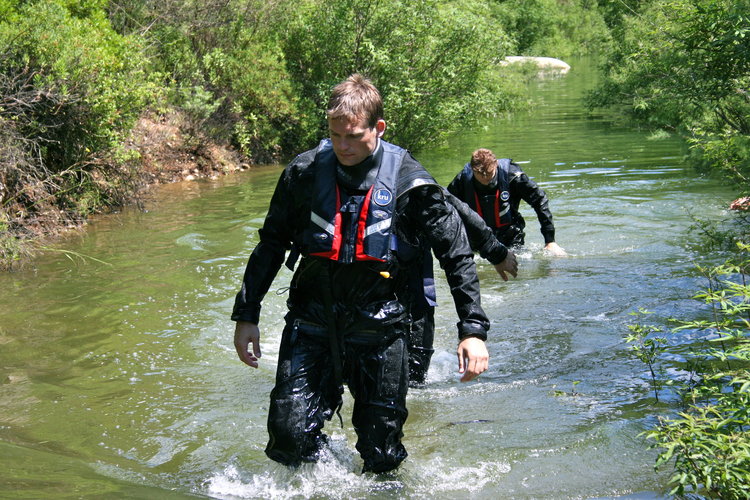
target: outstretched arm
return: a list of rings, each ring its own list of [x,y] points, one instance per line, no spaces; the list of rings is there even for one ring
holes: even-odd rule
[[[446,199],[458,214],[464,225],[472,250],[479,253],[481,257],[491,262],[504,281],[509,281],[506,272],[517,278],[518,265],[515,254],[497,240],[491,228],[487,226],[483,219],[471,207],[445,189]]]
[[[427,242],[445,272],[459,319],[458,328],[459,340],[469,335],[484,339],[489,328],[489,321],[481,306],[480,290],[473,254],[462,223],[457,211],[446,201],[442,189],[435,185],[418,187],[409,192],[408,211],[408,219],[417,225],[417,230],[427,238]]]
[[[446,274],[459,318],[458,329],[459,345],[457,351],[459,372],[463,382],[472,380],[487,369],[489,356],[484,341],[487,337],[489,321],[481,306],[479,287],[473,256],[463,225],[457,212],[445,199],[442,191],[429,187],[415,189],[412,194],[418,211],[412,214],[411,220],[417,221]]]
[[[262,300],[272,283],[284,260],[285,251],[290,247],[291,238],[290,231],[289,209],[291,197],[287,184],[289,177],[289,166],[281,176],[275,189],[263,227],[259,231],[260,241],[251,254],[246,267],[241,288],[236,296],[231,318],[236,322],[234,338],[234,345],[240,361],[257,369],[261,353],[259,341],[260,335],[258,326]]]
[[[259,231],[260,241],[251,254],[245,269],[241,288],[236,296],[231,318],[233,320],[258,324],[262,301],[284,261],[285,252],[291,247],[292,235],[291,237],[292,223],[289,216],[291,195],[287,186],[287,169],[280,178],[271,200],[263,226]]]
[[[521,198],[535,210],[540,226],[540,230],[545,242],[545,251],[554,256],[563,256],[567,255],[564,250],[555,243],[555,228],[553,222],[553,217],[549,207],[549,200],[544,190],[533,181],[516,165],[512,164],[517,170],[511,181],[510,188],[512,197],[516,196]]]

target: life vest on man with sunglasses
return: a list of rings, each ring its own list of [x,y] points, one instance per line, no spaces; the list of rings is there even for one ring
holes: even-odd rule
[[[303,237],[302,253],[309,256],[320,257],[338,261],[344,260],[387,262],[396,250],[396,239],[393,233],[393,224],[396,205],[396,192],[399,172],[406,150],[381,140],[383,154],[376,180],[365,195],[358,198],[356,232],[344,241],[342,205],[342,193],[336,181],[337,162],[330,139],[324,139],[320,144],[316,153],[314,189],[309,225]],[[354,245],[346,250],[344,245]]]
[[[502,228],[510,225],[513,221],[513,215],[510,202],[509,181],[509,171],[511,160],[506,158],[496,160],[498,164],[497,173],[498,183],[495,191],[490,195],[481,195],[475,190],[473,171],[469,162],[465,165],[460,175],[460,181],[463,191],[463,200],[476,212],[482,217],[487,225],[492,228]]]

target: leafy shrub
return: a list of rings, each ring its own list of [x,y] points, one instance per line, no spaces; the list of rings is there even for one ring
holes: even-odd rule
[[[662,330],[657,326],[638,322],[627,325],[630,332],[624,340],[630,345],[629,349],[632,355],[648,366],[650,374],[652,386],[656,402],[659,402],[659,391],[662,385],[661,371],[656,368],[656,363],[658,359],[667,349],[665,345],[668,342],[666,338],[654,335]],[[643,309],[633,315],[642,315],[651,314],[651,312]],[[659,376],[656,375],[659,370]]]
[[[383,95],[388,129],[386,137],[391,141],[414,150],[439,140],[450,132],[507,108],[511,100],[495,64],[508,53],[510,37],[495,27],[478,2],[463,2],[461,8],[434,0],[379,2],[364,0],[323,0],[311,4],[299,12],[299,17],[289,30],[284,48],[287,64],[303,102],[300,107],[305,125],[302,129],[310,131],[304,141],[309,146],[325,134],[325,107],[331,87],[352,73],[359,72],[371,78]]]
[[[124,0],[110,6],[110,16],[117,30],[123,33],[139,33],[148,43],[153,69],[165,77],[164,83],[170,87],[169,105],[178,108],[189,119],[187,133],[197,140],[208,139],[231,143],[254,162],[278,161],[282,152],[296,147],[298,138],[296,97],[292,92],[283,57],[277,41],[279,28],[285,27],[286,8],[294,5],[290,2],[257,0],[192,2],[185,0]]]
[[[509,0],[498,2],[490,2],[492,16],[496,19],[497,29],[505,32],[515,39],[515,55],[531,55],[564,58],[574,55],[590,54],[600,51],[609,44],[610,35],[604,18],[593,1],[585,0],[562,1],[558,0]]]
[[[748,89],[750,76],[750,0],[656,0],[645,5],[642,11],[623,18],[616,47],[609,57],[606,67],[606,77],[591,99],[593,106],[619,105],[636,118],[659,127],[680,131],[690,140],[693,156],[736,183],[744,191],[748,190],[750,171],[750,149],[747,144],[750,133],[750,96]]]
[[[96,1],[42,1],[0,5],[0,118],[4,131],[0,136],[0,202],[4,223],[12,232],[6,238],[22,238],[28,233],[44,233],[52,227],[120,202],[132,191],[135,174],[127,165],[127,156],[121,148],[127,133],[155,90],[144,70],[138,42],[115,34]]]
[[[292,89],[290,79],[283,62],[283,54],[275,44],[256,40],[247,32],[242,32],[238,42],[243,49],[227,51],[215,49],[202,60],[212,88],[221,88],[223,95],[223,108],[225,115],[231,117],[230,128],[233,134],[233,141],[244,154],[258,161],[278,161],[282,155],[298,146],[298,138],[300,134],[297,99]]]
[[[32,107],[25,115],[23,134],[27,137],[40,137],[45,144],[42,150],[43,161],[48,168],[57,171],[87,160],[92,154],[118,146],[151,96],[154,90],[145,74],[137,42],[113,33],[102,13],[85,19],[75,17],[57,2],[51,1],[27,2],[18,12],[18,22],[0,24],[0,46],[7,47],[3,52],[2,67],[6,75],[25,73],[32,75],[32,86],[58,95],[57,107],[39,112]]]
[[[675,472],[670,479],[671,493],[680,497],[701,495],[714,498],[743,499],[750,497],[750,282],[750,245],[738,243],[740,254],[723,265],[712,268],[699,268],[708,281],[708,287],[694,297],[708,306],[707,318],[684,322],[674,330],[688,329],[699,334],[700,342],[690,350],[686,365],[693,372],[688,380],[672,380],[670,386],[677,388],[685,407],[673,417],[660,419],[658,425],[645,434],[660,450],[656,464],[657,468],[671,464]],[[670,349],[662,345],[642,360],[651,367],[655,360]]]

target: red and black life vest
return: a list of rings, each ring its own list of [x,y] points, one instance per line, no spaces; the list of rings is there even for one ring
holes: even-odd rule
[[[498,183],[497,188],[494,193],[494,199],[490,208],[487,203],[481,203],[480,197],[475,188],[473,180],[473,172],[469,163],[466,164],[460,174],[460,181],[463,191],[463,200],[476,212],[480,215],[488,226],[492,228],[501,228],[510,225],[514,219],[510,202],[509,183],[509,169],[511,160],[506,158],[497,160],[498,166]]]
[[[396,189],[399,172],[406,150],[381,140],[383,154],[376,180],[362,200],[359,210],[353,254],[355,261],[366,261],[387,262],[395,249],[395,237],[391,235],[396,203]],[[306,255],[327,258],[338,262],[343,253],[341,193],[336,180],[337,162],[330,139],[324,139],[320,144],[316,153],[314,189],[309,225],[304,235],[302,253]]]

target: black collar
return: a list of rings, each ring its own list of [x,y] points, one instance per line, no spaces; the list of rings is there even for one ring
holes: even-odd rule
[[[383,148],[380,140],[379,140],[374,152],[357,165],[349,166],[344,166],[337,162],[337,182],[346,189],[351,190],[367,190],[374,184],[381,162],[383,154]]]

